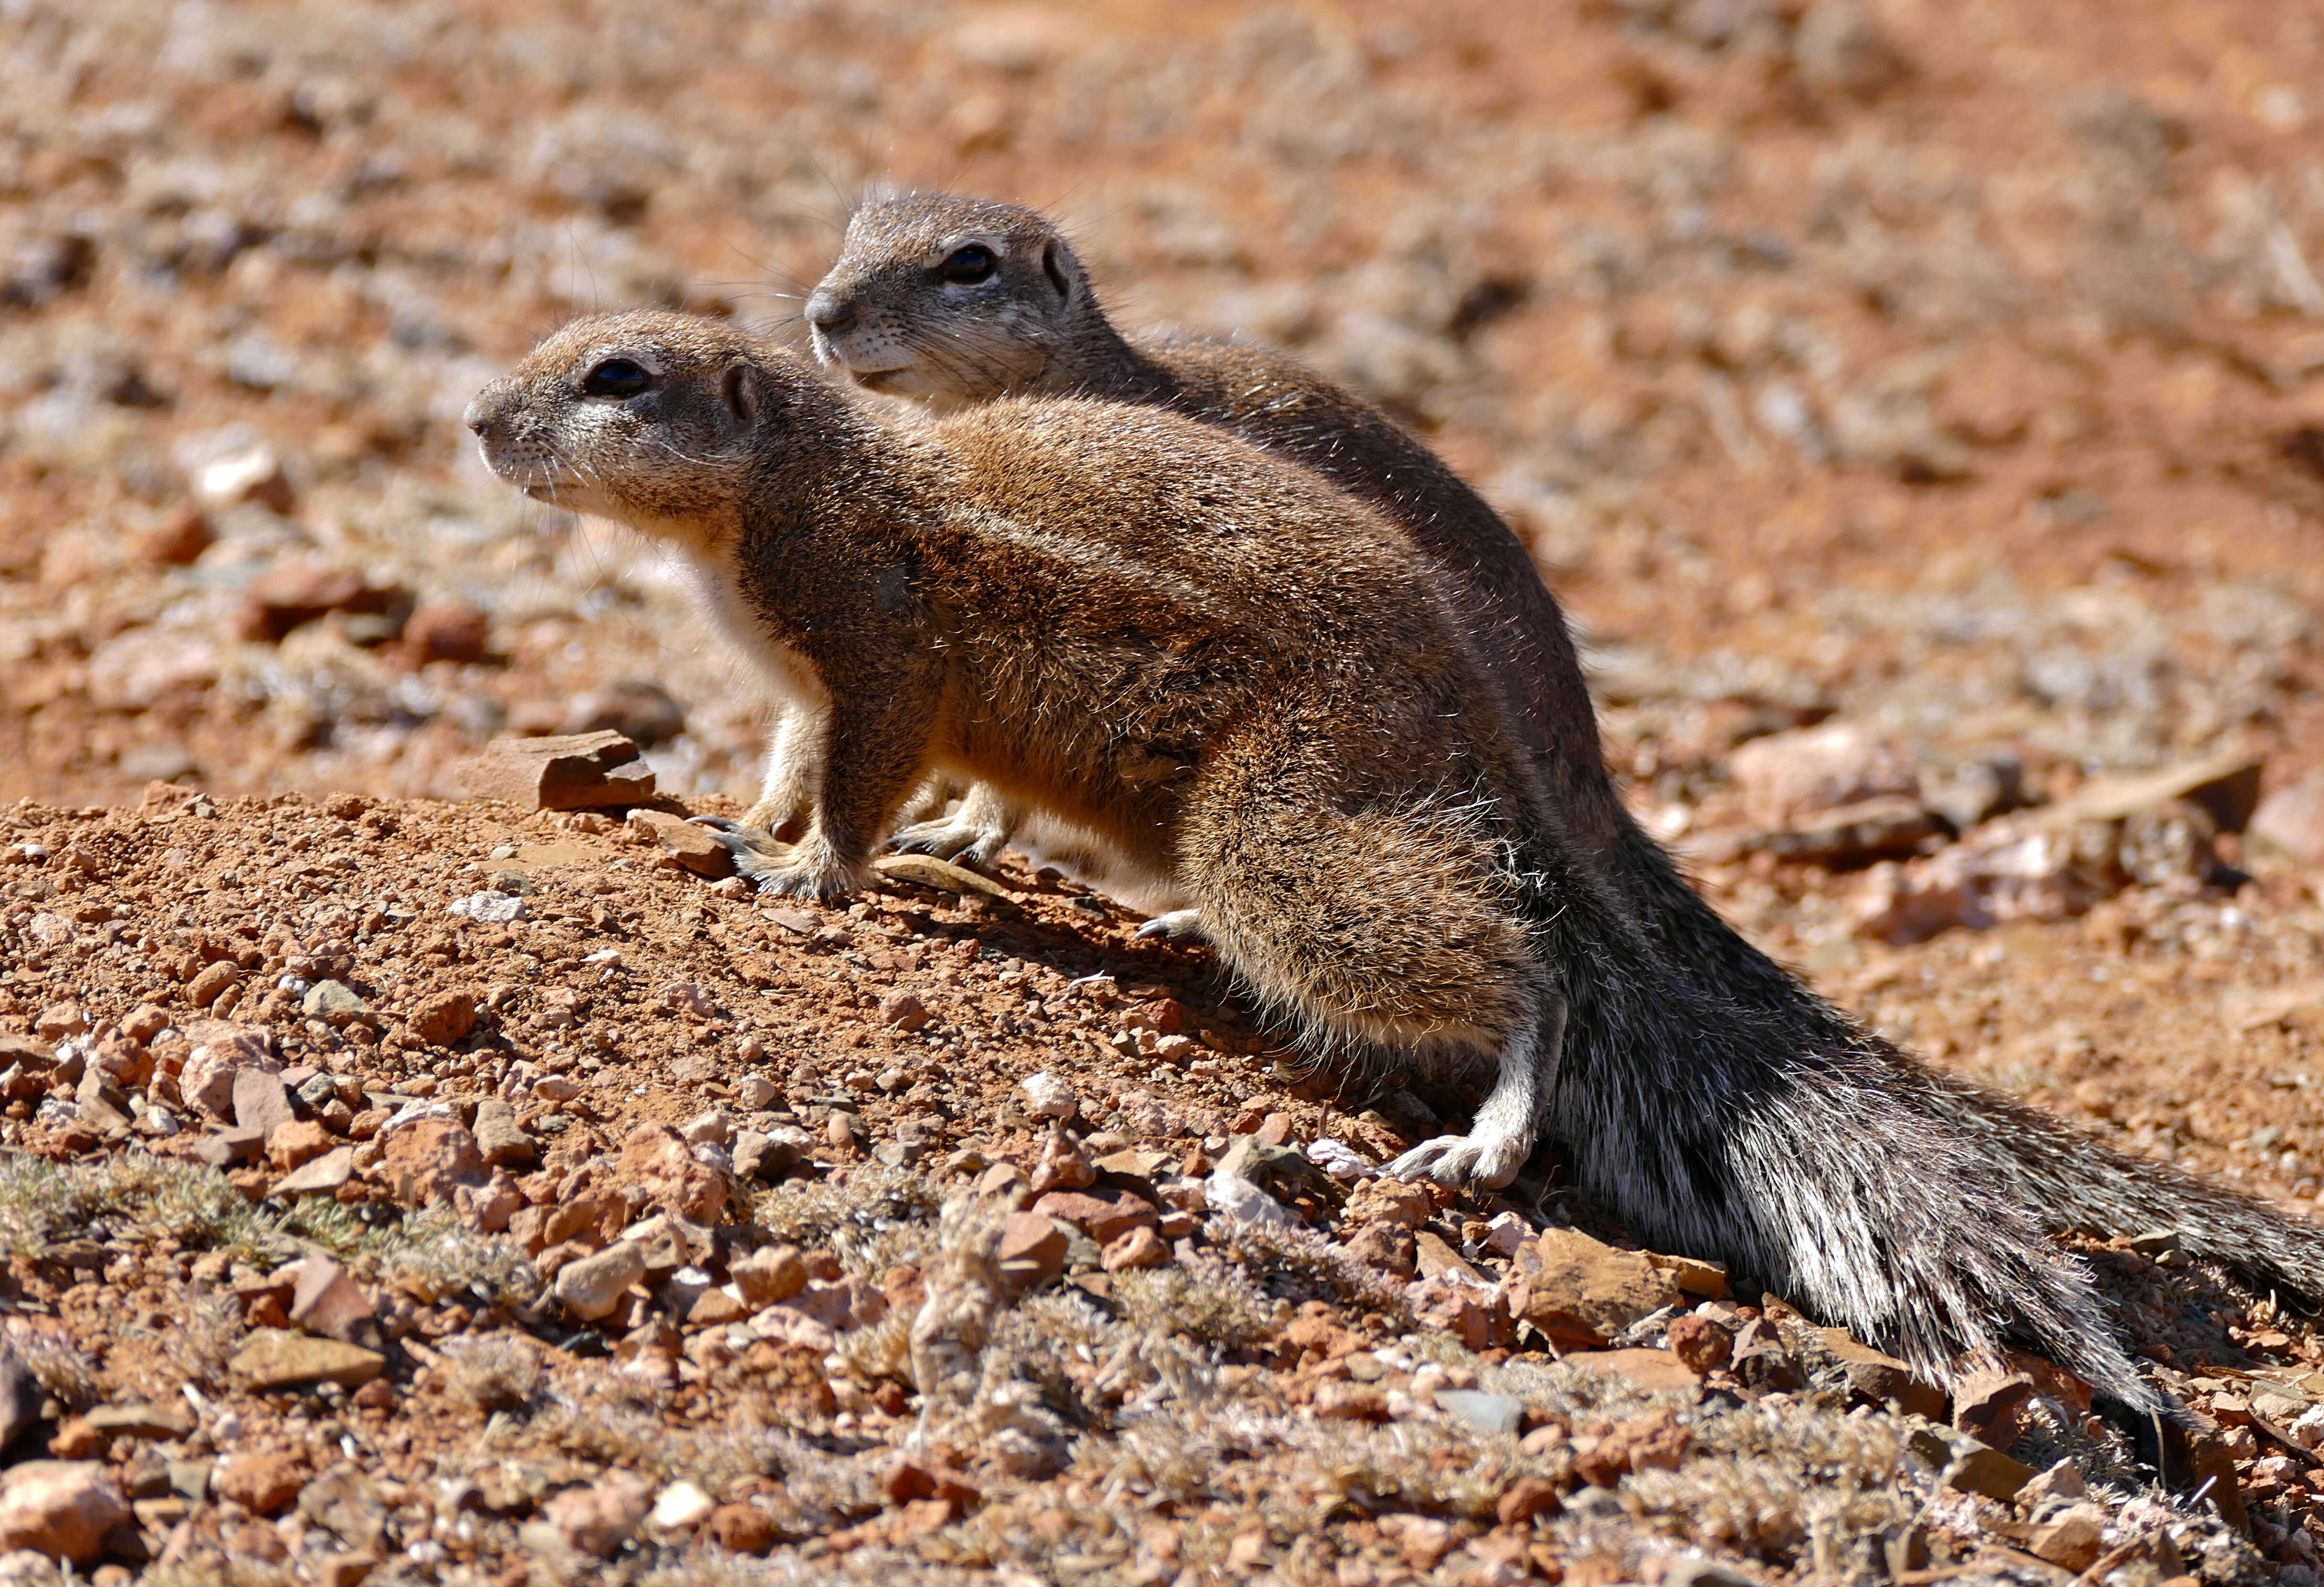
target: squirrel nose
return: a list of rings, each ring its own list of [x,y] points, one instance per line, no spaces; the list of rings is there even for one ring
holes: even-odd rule
[[[819,291],[808,299],[804,314],[811,327],[825,335],[834,334],[845,328],[853,322],[855,316],[853,308],[832,294]]]
[[[463,414],[463,423],[481,438],[487,436],[497,423],[498,416],[494,409],[487,405],[483,395],[479,394],[468,403]]]

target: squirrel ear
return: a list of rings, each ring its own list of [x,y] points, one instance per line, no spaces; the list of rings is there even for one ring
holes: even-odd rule
[[[1045,275],[1059,295],[1061,304],[1071,303],[1073,292],[1072,274],[1065,263],[1063,245],[1054,238],[1045,243],[1042,253],[1042,266]]]
[[[759,413],[761,398],[755,370],[749,363],[739,362],[728,366],[721,384],[722,396],[737,429],[749,429],[755,422]]]

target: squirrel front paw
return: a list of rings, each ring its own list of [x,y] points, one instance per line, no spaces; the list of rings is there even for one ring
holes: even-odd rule
[[[1384,1168],[1386,1176],[1403,1180],[1426,1179],[1456,1190],[1471,1187],[1499,1188],[1513,1180],[1528,1154],[1530,1143],[1481,1131],[1469,1136],[1446,1136],[1431,1139],[1400,1156]]]

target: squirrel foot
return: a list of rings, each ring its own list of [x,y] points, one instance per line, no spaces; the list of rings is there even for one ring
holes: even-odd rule
[[[1431,1139],[1396,1158],[1382,1170],[1388,1176],[1403,1180],[1426,1179],[1456,1190],[1471,1187],[1499,1188],[1513,1181],[1529,1152],[1529,1142],[1481,1131],[1469,1136],[1445,1136]]]
[[[947,861],[963,861],[977,868],[990,868],[1005,848],[1011,834],[1006,826],[996,826],[970,816],[965,809],[955,814],[908,826],[897,832],[888,844],[899,853],[925,853]]]
[[[826,900],[858,891],[863,881],[863,867],[848,865],[812,835],[797,844],[784,844],[761,830],[719,817],[696,817],[689,820],[712,831],[732,856],[737,874],[752,882],[759,892]]]
[[[1179,942],[1205,940],[1199,909],[1185,909],[1164,913],[1149,919],[1135,934],[1135,939],[1164,939]]]

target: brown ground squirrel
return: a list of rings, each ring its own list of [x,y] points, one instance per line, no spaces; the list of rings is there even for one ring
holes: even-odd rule
[[[807,833],[794,848],[736,834],[745,863],[773,887],[828,897],[856,885],[899,805],[931,773],[973,779],[1080,822],[1186,894],[1232,973],[1318,1046],[1490,1062],[1496,1079],[1469,1135],[1424,1142],[1391,1167],[1454,1184],[1506,1182],[1545,1123],[1570,1145],[1579,1178],[1643,1240],[1722,1261],[1952,1384],[2014,1342],[2045,1353],[2138,1416],[2170,1412],[2125,1355],[2084,1273],[1993,1176],[1978,1147],[1938,1115],[1927,1079],[1864,1038],[1803,1041],[1674,976],[1579,854],[1434,569],[1388,522],[1307,471],[1167,411],[1071,399],[1001,400],[927,425],[884,421],[787,351],[717,322],[652,310],[583,320],[553,336],[467,410],[488,465],[533,497],[626,523],[685,555],[733,640],[778,688],[816,698],[820,768]]]
[[[1702,991],[1755,1010],[1790,1038],[1837,1050],[1862,1040],[1849,1021],[1729,927],[1629,816],[1603,762],[1595,717],[1561,613],[1519,540],[1472,489],[1381,411],[1286,356],[1259,348],[1182,337],[1126,339],[1111,323],[1068,242],[1051,220],[1032,209],[945,192],[870,201],[852,216],[840,257],[804,308],[817,357],[867,388],[949,411],[1005,394],[1080,394],[1167,407],[1303,463],[1386,512],[1443,571],[1479,650],[1508,687],[1520,739],[1531,749],[1581,850],[1672,966]],[[2190,1253],[2221,1264],[2253,1284],[2324,1304],[2324,1232],[2236,1192],[2110,1149],[2056,1119],[1953,1077],[1929,1074],[1884,1044],[1863,1044],[1867,1057],[1906,1068],[1957,1127],[1978,1141],[2013,1190],[2054,1229],[2115,1236],[2172,1231]],[[912,835],[931,846],[973,840],[994,850],[1002,806],[973,790],[959,816]]]

